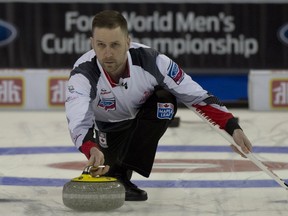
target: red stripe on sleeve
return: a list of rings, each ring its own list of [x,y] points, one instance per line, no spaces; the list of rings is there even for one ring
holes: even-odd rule
[[[95,147],[99,149],[99,148],[96,143],[93,142],[89,140],[85,142],[84,142],[80,148],[81,148],[81,152],[88,158],[86,159],[89,159],[91,155],[90,154],[90,149],[93,147]]]
[[[219,125],[221,129],[225,129],[227,122],[229,119],[233,118],[233,115],[231,113],[222,111],[223,110],[218,109],[208,105],[203,106],[197,105],[192,105],[196,108],[201,110],[201,112],[202,112],[211,119],[217,124]]]

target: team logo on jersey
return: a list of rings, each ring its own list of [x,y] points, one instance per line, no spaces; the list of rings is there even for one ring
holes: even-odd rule
[[[184,78],[184,73],[180,67],[174,62],[171,61],[171,63],[168,68],[168,76],[172,78],[177,85],[179,85],[182,81]]]
[[[162,119],[169,119],[171,120],[173,116],[174,112],[174,105],[170,103],[157,103],[157,118]]]
[[[112,110],[116,110],[116,103],[115,98],[104,98],[100,99],[100,100],[97,106],[98,107],[99,107],[105,110],[106,111]]]

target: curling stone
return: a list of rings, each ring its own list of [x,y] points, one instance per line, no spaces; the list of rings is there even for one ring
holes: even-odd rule
[[[102,176],[98,177],[94,177],[90,175],[90,170],[92,166],[88,166],[90,167],[85,168],[81,176],[74,178],[69,182],[64,185],[62,193],[62,197],[64,205],[72,209],[80,211],[107,211],[115,209],[120,207],[124,204],[125,198],[125,189],[123,185],[115,178]]]

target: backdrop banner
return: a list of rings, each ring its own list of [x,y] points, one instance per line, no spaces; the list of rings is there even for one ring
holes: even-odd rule
[[[0,4],[0,68],[71,68],[76,59],[83,53],[91,48],[90,41],[91,20],[96,13],[105,9],[112,9],[120,11],[127,19],[132,39],[152,47],[166,54],[177,62],[185,69],[217,68],[232,69],[246,69],[250,68],[259,69],[271,68],[279,69],[288,67],[288,4],[239,4],[235,3],[225,4],[167,3],[55,3],[1,3]]]
[[[22,70],[14,69],[2,69],[0,72],[0,110],[46,110],[64,109],[66,87],[70,71],[71,70],[35,69],[26,69]]]
[[[262,111],[288,111],[288,70],[251,70],[249,74],[248,86],[249,102],[249,107],[251,110]]]

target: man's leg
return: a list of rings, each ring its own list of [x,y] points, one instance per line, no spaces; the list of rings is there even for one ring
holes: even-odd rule
[[[111,168],[108,175],[117,177],[118,179],[122,181],[126,189],[126,200],[134,201],[147,200],[147,193],[130,182],[131,174],[132,169],[145,177],[149,177],[153,164],[159,140],[163,135],[167,129],[169,124],[175,115],[177,110],[177,102],[175,97],[170,93],[162,89],[158,89],[151,96],[142,107],[132,125],[130,128],[122,131],[105,134],[107,141],[109,147],[107,149],[103,148],[102,150],[105,156],[105,163],[111,166]]]
[[[136,118],[136,125],[132,135],[130,138],[130,143],[129,147],[124,154],[125,156],[122,161],[122,165],[129,169],[131,169],[146,177],[149,177],[154,161],[155,156],[159,140],[163,136],[167,129],[169,124],[174,117],[177,111],[177,103],[176,99],[172,94],[165,90],[161,89],[154,92],[154,93],[146,102],[142,107]]]
[[[143,106],[137,116],[134,130],[133,131],[132,136],[130,136],[129,147],[125,149],[124,156],[122,160],[121,166],[127,169],[128,173],[131,170],[135,171],[144,176],[148,178],[152,169],[158,144],[159,140],[163,136],[167,129],[169,124],[174,117],[176,113],[177,109],[177,102],[175,97],[170,93],[166,91],[161,89],[156,91],[147,101]],[[145,200],[148,198],[146,192],[140,189],[136,186],[132,186],[126,190],[127,198],[131,200]]]

